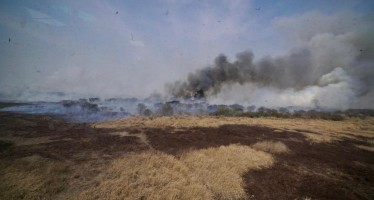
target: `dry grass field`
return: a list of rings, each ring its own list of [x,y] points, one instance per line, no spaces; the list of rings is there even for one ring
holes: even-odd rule
[[[78,196],[78,199],[140,199],[144,198],[151,199],[240,199],[246,198],[246,194],[243,188],[244,184],[241,176],[247,171],[253,169],[259,169],[271,166],[274,160],[271,155],[263,152],[254,150],[249,147],[237,145],[230,145],[216,148],[211,148],[189,152],[182,155],[178,158],[161,152],[151,150],[137,154],[131,154],[114,161],[110,167],[100,179],[98,186],[88,189]]]
[[[114,121],[89,124],[72,124],[47,116],[36,116],[4,112],[0,112],[0,199],[374,199],[374,119],[347,119],[343,121],[334,121],[303,119],[284,119],[232,117],[188,116],[145,118],[135,117]]]

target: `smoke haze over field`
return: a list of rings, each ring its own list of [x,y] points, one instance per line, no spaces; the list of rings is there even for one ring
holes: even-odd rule
[[[372,102],[374,98],[373,83],[374,53],[373,18],[374,2],[362,0],[310,0],[303,1],[289,0],[281,1],[239,0],[199,1],[195,0],[119,1],[50,1],[4,0],[0,9],[0,100],[43,101],[58,101],[63,99],[129,97],[147,98],[155,92],[169,98],[190,96],[198,90],[204,91],[207,103],[267,106],[306,106],[343,109],[348,108],[373,108]]]
[[[226,104],[237,103],[270,106],[320,106],[328,108],[344,109],[354,107],[373,108],[374,92],[374,53],[373,16],[363,16],[350,13],[340,13],[329,15],[314,12],[299,16],[279,19],[274,22],[275,26],[281,28],[289,37],[290,42],[294,42],[298,46],[281,56],[266,56],[254,61],[254,53],[247,51],[237,54],[236,59],[230,62],[225,55],[219,55],[215,60],[213,65],[198,70],[190,74],[186,81],[180,81],[166,87],[173,96],[191,96],[195,91],[203,90],[209,102]]]

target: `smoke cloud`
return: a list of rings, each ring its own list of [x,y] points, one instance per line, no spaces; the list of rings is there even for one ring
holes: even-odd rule
[[[204,94],[209,103],[238,103],[246,105],[270,106],[320,106],[326,108],[340,109],[355,108],[373,108],[374,92],[374,51],[373,18],[372,16],[363,16],[351,13],[340,13],[332,15],[326,15],[319,13],[309,13],[299,16],[275,19],[274,26],[280,29],[288,37],[287,41],[295,46],[288,53],[278,56],[266,56],[256,60],[253,51],[247,51],[237,54],[236,60],[231,61],[224,55],[218,55],[213,64],[189,74],[186,80],[176,82],[166,86],[168,93],[174,97],[190,97]]]

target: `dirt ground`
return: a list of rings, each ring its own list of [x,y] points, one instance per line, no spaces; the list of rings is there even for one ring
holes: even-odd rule
[[[73,124],[48,116],[37,116],[5,112],[0,112],[0,181],[0,199],[74,199],[83,191],[93,187],[99,187],[104,176],[104,172],[113,161],[127,155],[133,155],[150,150],[159,152],[181,161],[186,152],[197,152],[201,150],[217,148],[234,144],[256,148],[254,144],[264,141],[282,144],[286,149],[286,153],[277,153],[266,150],[273,159],[271,166],[252,170],[246,170],[241,176],[243,182],[241,186],[246,196],[238,196],[237,199],[374,199],[374,119],[357,120],[347,120],[339,122],[331,122],[311,120],[302,121],[293,119],[255,119],[198,117],[146,118],[138,118],[93,124]],[[224,197],[217,196],[213,195],[213,199],[224,199]],[[144,195],[139,199],[148,199]]]

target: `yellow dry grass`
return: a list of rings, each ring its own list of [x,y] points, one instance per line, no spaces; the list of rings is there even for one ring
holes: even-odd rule
[[[117,135],[121,137],[136,137],[140,140],[138,141],[146,145],[151,149],[153,149],[153,147],[151,146],[145,133],[141,132],[136,134],[129,134],[129,133],[125,131],[122,131],[118,132],[114,132],[108,133],[112,135]]]
[[[325,142],[327,143],[335,141],[339,141],[340,139],[340,137],[338,136],[334,136],[333,134],[329,133],[317,134],[319,133],[313,133],[299,132],[302,133],[307,139],[307,140],[313,143],[318,143]]]
[[[3,161],[0,165],[0,199],[45,199],[62,191],[66,187],[67,181],[67,172],[68,168],[66,163],[54,162],[44,159],[37,155],[33,155],[19,159],[11,163]]]
[[[236,145],[230,145],[228,146],[222,146],[218,148],[210,148],[187,153],[181,157],[181,161],[188,166],[192,174],[214,194],[214,199],[240,199],[245,197],[245,192],[243,188],[244,184],[241,177],[247,170],[259,169],[273,165],[273,159],[271,155],[261,151],[258,151],[246,146]]]
[[[241,175],[251,169],[258,169],[272,165],[273,159],[271,155],[245,146],[235,145],[193,151],[186,153],[179,158],[152,150],[138,154],[131,154],[127,155],[121,159],[115,160],[109,169],[100,178],[100,184],[81,193],[77,198],[80,199],[239,199],[245,197]]]
[[[189,176],[188,168],[174,157],[160,152],[150,151],[139,154],[131,154],[115,161],[113,163],[109,169],[103,176],[98,186],[89,189],[80,194],[77,199],[140,199],[144,198],[149,199],[186,199],[189,197],[196,197],[196,199],[209,199],[212,195],[205,189],[204,185],[200,184],[194,177]]]
[[[97,123],[92,126],[99,128],[116,128],[137,127],[160,128],[171,127],[177,129],[187,129],[193,127],[218,127],[224,125],[238,125],[261,126],[277,129],[275,131],[280,133],[283,131],[299,132],[306,136],[311,142],[329,142],[340,139],[343,137],[355,138],[355,136],[361,136],[374,138],[374,118],[360,119],[353,118],[342,121],[333,121],[314,119],[291,119],[269,118],[258,118],[236,117],[225,117],[203,116],[175,116],[171,117],[166,117],[148,118],[134,117],[126,119],[114,121]]]
[[[262,142],[258,142],[253,145],[252,144],[252,148],[256,149],[257,150],[263,151],[276,154],[286,153],[290,151],[288,147],[283,143],[282,142],[264,141],[260,141]]]

